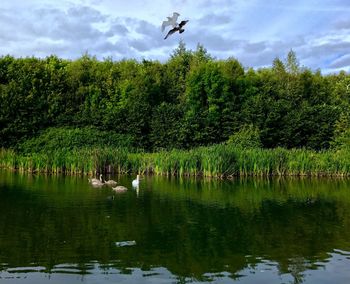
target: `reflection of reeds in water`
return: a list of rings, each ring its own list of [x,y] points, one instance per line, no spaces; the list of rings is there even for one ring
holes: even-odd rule
[[[126,150],[118,148],[82,149],[69,150],[63,149],[58,149],[52,152],[33,153],[20,155],[11,150],[0,149],[0,166],[12,169],[17,169],[22,171],[85,174],[92,174],[97,172],[116,173],[133,173],[137,172],[146,174],[188,176],[226,177],[241,176],[281,176],[285,175],[308,176],[350,176],[350,153],[346,151],[332,151],[316,152],[311,150],[301,149],[286,150],[281,148],[271,149],[256,149],[250,148],[246,149],[229,145],[222,144],[209,147],[202,147],[186,151],[182,150],[154,153],[130,153]]]
[[[313,206],[317,203],[322,202],[350,204],[350,197],[348,189],[350,183],[348,179],[316,178],[306,177],[242,177],[230,180],[216,180],[209,178],[184,178],[170,177],[166,183],[163,177],[152,177],[150,182],[154,194],[164,197],[180,200],[188,200],[208,206],[212,205],[217,207],[224,208],[233,207],[238,208],[243,212],[253,212],[262,208],[266,202],[271,202],[277,205],[282,205],[288,203],[295,203],[306,207]]]

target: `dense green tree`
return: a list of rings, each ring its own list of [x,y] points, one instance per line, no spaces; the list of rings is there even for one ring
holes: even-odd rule
[[[163,102],[155,108],[153,112],[152,117],[150,124],[150,142],[154,150],[165,149],[183,148],[182,142],[181,131],[183,125],[183,113],[180,105],[171,104],[169,103]]]
[[[241,64],[234,58],[230,58],[224,61],[220,61],[219,64],[223,78],[225,84],[223,89],[222,98],[223,104],[221,116],[221,131],[222,139],[225,140],[242,125],[242,116],[241,118],[242,105],[244,101],[244,92],[246,85],[246,81],[244,77],[244,70]]]
[[[299,72],[300,65],[297,58],[296,53],[292,50],[290,50],[287,55],[286,64],[286,68],[289,73],[295,75]]]
[[[158,149],[186,148],[223,142],[241,131],[247,125],[251,125],[259,134],[261,145],[268,148],[279,147],[295,148],[304,147],[319,150],[334,146],[344,145],[350,125],[350,76],[344,72],[327,76],[300,66],[295,53],[292,49],[283,61],[277,58],[272,63],[271,68],[249,69],[245,70],[236,59],[217,60],[210,56],[205,48],[199,44],[194,51],[188,50],[182,41],[166,62],[127,60],[113,61],[110,57],[100,61],[87,53],[77,60],[65,60],[53,55],[43,59],[35,58],[16,58],[9,56],[0,57],[0,147],[13,147],[52,128],[60,129],[94,127],[97,131],[103,131],[112,135],[125,135],[132,146],[152,151]]]

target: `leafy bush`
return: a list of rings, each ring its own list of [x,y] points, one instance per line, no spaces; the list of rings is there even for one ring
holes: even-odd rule
[[[95,127],[73,128],[64,127],[60,128],[50,128],[45,130],[38,136],[20,143],[16,146],[16,150],[22,153],[51,152],[60,149],[64,149],[69,150],[85,148],[102,148],[106,147],[125,148],[132,150],[132,140],[129,135],[113,133],[113,132],[102,131]]]
[[[232,144],[240,147],[249,148],[258,148],[262,147],[262,144],[260,138],[259,130],[251,124],[249,125],[244,125],[240,130],[229,137],[228,144]]]
[[[344,110],[344,111],[340,116],[338,120],[335,124],[335,127],[333,140],[331,144],[333,148],[340,150],[350,150],[350,112],[349,114],[350,108],[348,108]]]
[[[334,146],[339,149],[345,149],[350,150],[350,128],[349,128],[346,130],[337,137],[335,138],[334,142]]]

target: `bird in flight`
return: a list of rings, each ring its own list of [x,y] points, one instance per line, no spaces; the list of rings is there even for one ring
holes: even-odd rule
[[[168,20],[167,21],[163,21],[162,26],[162,32],[164,32],[166,26],[172,26],[173,28],[177,26],[177,20],[179,15],[180,17],[180,14],[176,12],[174,12],[172,17],[167,17]]]
[[[178,31],[180,34],[184,32],[186,30],[182,28],[184,27],[182,26],[186,25],[186,23],[190,20],[184,20],[182,21],[181,21],[179,25],[174,27],[173,29],[169,30],[169,31],[165,37],[164,40],[168,38],[171,35]]]

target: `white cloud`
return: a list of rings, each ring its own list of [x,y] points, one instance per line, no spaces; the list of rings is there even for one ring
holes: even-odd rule
[[[350,66],[350,54],[345,54],[347,55],[341,56],[341,57],[334,60],[330,65],[331,68],[341,68]]]

